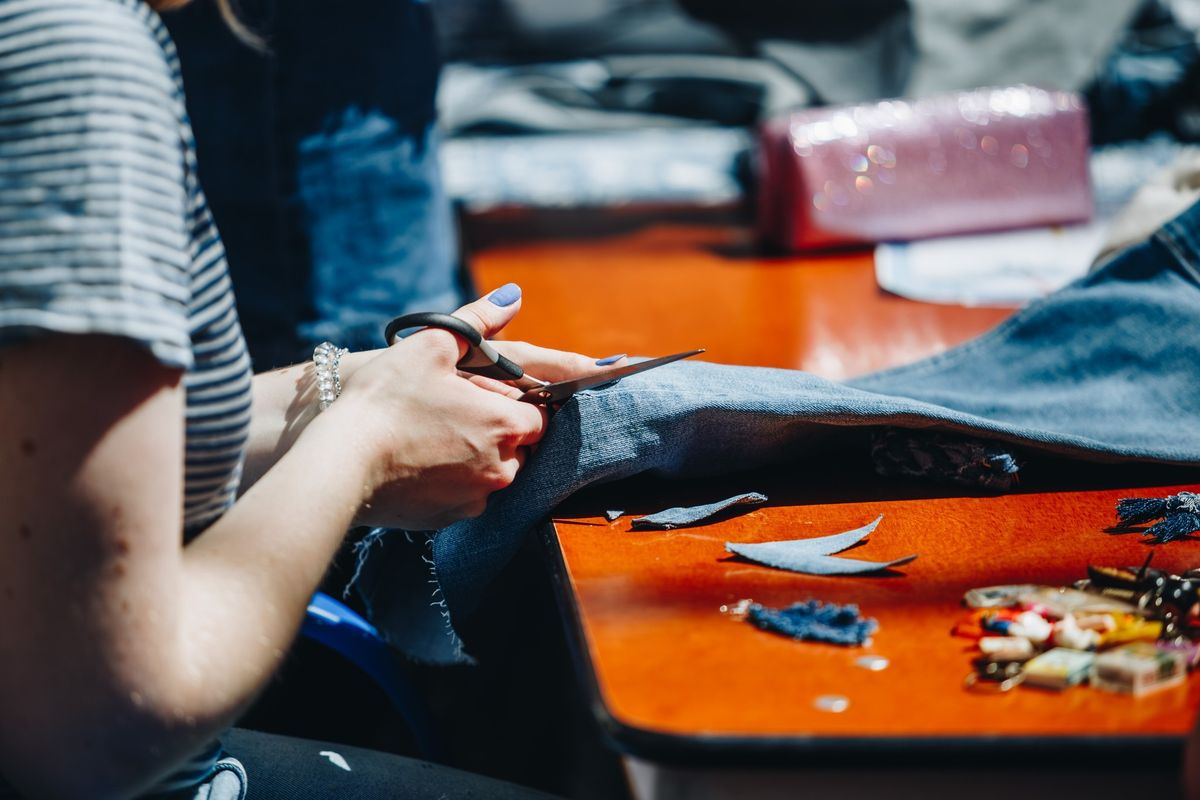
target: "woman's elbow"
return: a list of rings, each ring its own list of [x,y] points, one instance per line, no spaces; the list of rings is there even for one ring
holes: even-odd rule
[[[88,694],[88,702],[72,703],[70,697],[37,697],[37,692],[24,692],[20,701],[5,707],[3,731],[0,735],[0,773],[22,796],[54,798],[131,798],[147,791],[208,740],[192,719],[171,709],[149,701],[144,694],[132,690],[119,700],[96,704],[96,693]]]

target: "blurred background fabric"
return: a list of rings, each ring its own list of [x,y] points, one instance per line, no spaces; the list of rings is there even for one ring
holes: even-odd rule
[[[471,215],[491,210],[697,208],[752,208],[756,126],[789,110],[1019,83],[1084,92],[1089,107],[1093,144],[1135,142],[1158,136],[1185,142],[1200,141],[1200,57],[1197,0],[1104,0],[1102,14],[1093,0],[852,0],[798,4],[761,0],[731,4],[714,0],[402,0],[355,0],[334,5],[313,0],[243,0],[244,18],[267,40],[267,54],[236,45],[209,4],[196,4],[167,18],[182,54],[203,179],[224,238],[255,363],[262,368],[300,360],[325,338],[356,349],[378,345],[382,322],[408,310],[450,309],[472,292],[461,261],[452,205]]]
[[[733,4],[716,0],[589,0],[566,4],[543,0],[438,0],[431,5],[446,62],[437,107],[448,142],[443,158],[451,195],[473,212],[498,207],[584,207],[690,203],[705,205],[736,203],[748,196],[753,175],[746,162],[753,138],[694,131],[745,130],[788,110],[1022,83],[1085,93],[1092,115],[1093,140],[1100,144],[1145,138],[1159,131],[1191,142],[1200,138],[1196,28],[1200,21],[1195,0],[986,0],[854,0],[800,4],[758,0]],[[624,169],[605,157],[586,164],[579,152],[623,151],[637,169]],[[513,168],[515,152],[523,153],[521,169]],[[678,157],[663,142],[676,140]]]
[[[440,63],[429,5],[413,0],[358,0],[339,4],[311,0],[243,0],[240,9],[247,23],[267,40],[267,52],[257,52],[233,40],[212,3],[196,3],[166,18],[181,55],[202,181],[225,242],[243,324],[257,370],[308,359],[315,344],[327,339],[354,350],[382,346],[382,328],[391,317],[412,310],[451,310],[465,295],[451,210],[440,176],[434,104]]]

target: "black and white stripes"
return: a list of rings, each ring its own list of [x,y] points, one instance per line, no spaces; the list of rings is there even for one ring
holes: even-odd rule
[[[183,535],[199,534],[232,504],[240,477],[250,413],[250,364],[238,321],[221,242],[197,179],[193,143],[175,48],[158,16],[141,0],[0,0],[0,346],[54,333],[117,335],[140,343],[166,365],[183,369],[186,397]],[[215,751],[199,757],[163,788],[188,786],[215,761]]]
[[[102,333],[128,337],[146,346],[164,363],[186,369],[187,410],[184,527],[189,534],[204,529],[228,507],[236,491],[249,416],[249,364],[236,315],[223,249],[196,177],[194,150],[174,47],[160,19],[140,0],[0,0],[0,342],[48,333]]]

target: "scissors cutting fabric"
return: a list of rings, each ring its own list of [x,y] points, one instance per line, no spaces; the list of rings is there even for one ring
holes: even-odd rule
[[[446,330],[462,338],[468,345],[467,353],[457,364],[458,370],[512,383],[525,392],[519,399],[533,404],[550,406],[562,403],[578,391],[598,386],[669,363],[703,353],[703,348],[679,353],[626,365],[575,379],[549,383],[527,375],[521,366],[501,354],[471,324],[449,314],[430,312],[420,312],[396,317],[385,327],[385,341],[389,345],[393,344],[397,335],[404,330],[433,327]]]

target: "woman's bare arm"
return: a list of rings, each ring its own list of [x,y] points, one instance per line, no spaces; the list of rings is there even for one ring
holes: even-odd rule
[[[181,541],[184,396],[180,375],[125,339],[57,335],[0,350],[0,619],[0,772],[29,796],[126,796],[146,787],[230,724],[270,677],[296,633],[309,599],[349,524],[369,497],[378,516],[411,528],[434,527],[481,511],[489,493],[512,482],[524,448],[540,438],[545,412],[459,378],[454,368],[460,349],[450,334],[430,331],[389,349],[359,370],[339,400],[308,423],[299,437],[221,519],[185,548]],[[516,312],[492,310],[496,328]]]
[[[121,796],[143,787],[215,736],[247,704],[282,657],[329,558],[364,495],[368,465],[356,442],[316,424],[270,476],[191,547],[181,547],[183,396],[179,371],[165,368],[134,345],[117,339],[59,336],[0,352],[0,531],[0,630],[0,706],[3,710],[0,771],[32,796]]]

